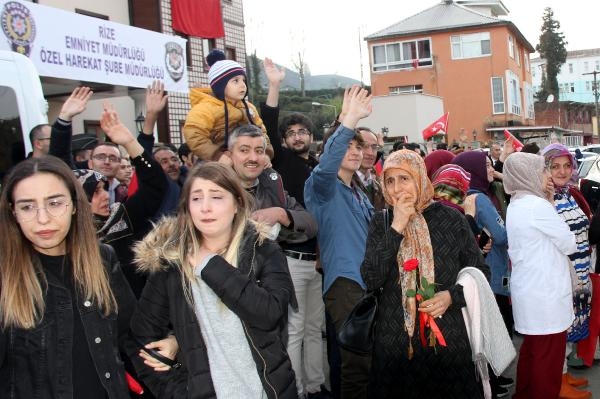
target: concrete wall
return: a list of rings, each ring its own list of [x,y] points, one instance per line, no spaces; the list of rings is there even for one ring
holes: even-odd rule
[[[116,22],[129,25],[129,15],[128,2],[124,0],[104,0],[100,1],[96,0],[39,0],[38,4],[42,5],[49,6],[75,12],[75,9],[85,10],[86,11],[108,16],[110,21]]]
[[[373,111],[370,116],[360,121],[358,125],[368,127],[375,132],[381,132],[384,126],[388,129],[388,138],[404,136],[408,136],[409,142],[424,142],[421,134],[422,130],[443,114],[444,105],[440,97],[414,93],[416,94],[401,94],[395,95],[374,97],[372,101],[373,107]]]

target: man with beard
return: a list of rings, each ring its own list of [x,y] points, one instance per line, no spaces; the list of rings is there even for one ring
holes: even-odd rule
[[[378,136],[366,127],[356,127],[356,132],[360,134],[364,142],[363,151],[363,157],[361,165],[359,169],[354,176],[354,183],[366,194],[376,211],[382,210],[385,206],[385,203],[380,183],[378,182],[374,167],[377,160],[378,152],[382,147]]]
[[[316,398],[329,398],[328,392],[324,388],[325,376],[323,366],[323,346],[322,331],[324,320],[324,303],[322,299],[322,278],[316,269],[316,259],[317,247],[316,236],[302,242],[287,243],[283,244],[298,303],[298,312],[288,312],[288,331],[289,337],[287,349],[295,373],[299,397]],[[266,103],[261,104],[261,113],[274,153],[272,161],[273,167],[282,176],[284,189],[304,207],[304,184],[319,161],[309,151],[313,138],[311,121],[303,114],[293,113],[284,118],[277,129],[279,110],[278,103],[280,83],[285,76],[284,70],[277,68],[271,60],[266,58],[264,62],[264,68],[269,84]]]

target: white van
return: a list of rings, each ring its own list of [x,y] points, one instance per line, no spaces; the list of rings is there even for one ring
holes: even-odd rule
[[[0,51],[0,177],[13,165],[26,157],[24,156],[31,151],[31,144],[29,140],[29,133],[31,129],[39,124],[48,123],[47,115],[48,105],[44,97],[41,84],[37,70],[29,58],[15,52],[7,51]]]

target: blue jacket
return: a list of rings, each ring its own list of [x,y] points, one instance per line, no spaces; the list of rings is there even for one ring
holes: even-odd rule
[[[349,187],[338,178],[338,172],[349,145],[355,134],[354,131],[341,125],[327,142],[319,164],[313,170],[305,185],[304,194],[306,207],[318,222],[318,241],[320,249],[320,258],[324,273],[323,290],[325,294],[338,277],[344,277],[355,281],[366,290],[366,286],[360,274],[360,267],[365,255],[365,249],[369,223],[374,211],[373,207],[364,193],[356,187]]]
[[[476,211],[475,220],[479,229],[481,230],[485,229],[492,240],[492,247],[485,259],[485,263],[489,266],[491,273],[490,286],[495,294],[508,296],[510,293],[508,285],[502,283],[505,276],[504,282],[508,283],[510,274],[508,269],[509,261],[506,230],[504,222],[489,197],[485,194],[477,190],[468,190],[469,194],[477,193],[476,204]]]

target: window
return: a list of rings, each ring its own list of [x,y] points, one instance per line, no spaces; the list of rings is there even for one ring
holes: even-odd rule
[[[237,60],[236,53],[236,49],[232,47],[227,47],[226,45],[225,50],[226,59],[235,61]]]
[[[574,83],[570,83],[569,86],[569,91],[572,93],[576,92],[575,91],[575,87]]]
[[[596,60],[595,63],[595,69],[596,71],[600,71],[600,60]]]
[[[452,59],[462,59],[479,57],[489,55],[491,54],[490,40],[490,36],[489,32],[481,32],[472,34],[451,36]]]
[[[583,66],[584,72],[588,72],[589,70],[589,65],[588,61],[584,61]]]
[[[534,88],[526,82],[523,83],[525,94],[525,103],[526,117],[529,119],[535,119],[534,102],[535,104],[534,95]]]
[[[509,56],[514,59],[515,57],[515,50],[514,41],[513,37],[509,35],[508,40],[508,46]]]
[[[520,60],[520,49],[517,44],[517,46],[515,48],[515,60],[517,64],[518,65],[520,66],[521,65]]]
[[[202,39],[202,40],[203,62],[204,72],[208,73],[209,67],[206,61],[206,57],[210,52],[211,51],[216,48],[216,40],[214,39]]]
[[[423,66],[428,66],[432,65],[431,45],[430,38],[410,41],[393,43],[389,43],[382,45],[376,45],[372,47],[373,61],[373,71],[397,70],[402,69],[410,69]]]
[[[572,74],[573,72],[573,64],[571,63],[568,64],[569,73]]]
[[[187,34],[180,32],[174,30],[173,33],[178,36],[186,40],[186,66],[188,67],[192,67],[192,60],[191,45],[190,36]]]
[[[505,113],[504,92],[503,77],[492,77],[491,80],[492,96],[493,110],[493,114],[500,114]]]
[[[389,94],[391,95],[405,93],[422,93],[423,89],[422,85],[418,84],[420,85],[412,85],[402,86],[390,87]]]
[[[519,80],[516,74],[509,70],[506,71],[507,87],[508,111],[509,112],[516,115],[521,115],[521,102],[520,85]]]
[[[587,91],[591,91],[591,81],[586,81],[585,84],[585,90]]]

